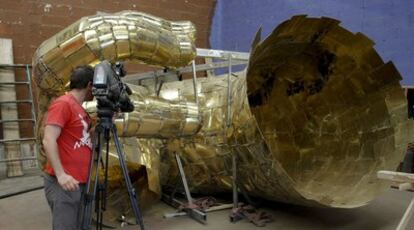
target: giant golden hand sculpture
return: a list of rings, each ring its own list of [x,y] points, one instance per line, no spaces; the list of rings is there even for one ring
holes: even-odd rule
[[[277,27],[265,40],[261,41],[259,34],[253,43],[248,68],[236,76],[232,76],[230,85],[224,77],[199,78],[197,86],[198,104],[194,100],[193,81],[181,81],[165,83],[157,96],[150,87],[131,85],[135,111],[116,120],[117,129],[124,147],[133,179],[140,188],[140,196],[152,194],[155,198],[161,193],[160,185],[173,184],[178,173],[172,152],[181,153],[192,191],[204,193],[226,192],[231,190],[231,154],[237,154],[241,186],[250,194],[272,200],[312,206],[351,208],[366,204],[386,188],[387,184],[376,179],[376,171],[381,170],[395,170],[403,156],[407,143],[413,139],[413,124],[407,120],[405,96],[399,82],[401,78],[392,63],[384,63],[373,48],[373,42],[360,33],[354,34],[340,27],[337,20],[326,18],[308,18],[304,16],[296,16]],[[172,22],[141,13],[126,11],[113,14],[102,14],[83,18],[42,44],[34,57],[34,74],[38,87],[40,103],[39,111],[41,120],[51,99],[62,94],[70,72],[73,67],[80,64],[95,64],[104,59],[111,61],[130,59],[157,66],[179,67],[187,64],[195,57],[194,38],[195,29],[190,22]],[[115,189],[120,177],[115,164],[112,169],[110,180]],[[121,196],[114,188],[111,199],[119,200]],[[93,102],[85,105],[92,114],[95,108]],[[42,130],[40,125],[38,137],[42,136]]]

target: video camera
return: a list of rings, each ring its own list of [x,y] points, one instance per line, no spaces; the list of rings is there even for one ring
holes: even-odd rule
[[[121,81],[121,77],[124,77],[126,73],[123,64],[119,62],[112,64],[107,61],[104,61],[95,66],[95,70],[93,79],[93,83],[92,94],[96,97],[97,103],[97,107],[98,111],[97,113],[98,117],[112,117],[115,112],[131,112],[134,110],[134,106],[132,102],[128,97],[132,92],[128,86]]]

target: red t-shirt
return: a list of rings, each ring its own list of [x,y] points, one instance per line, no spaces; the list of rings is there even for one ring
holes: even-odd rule
[[[55,125],[61,127],[61,133],[57,140],[60,160],[65,172],[73,177],[81,183],[87,182],[92,151],[92,144],[89,131],[91,123],[90,119],[83,107],[77,102],[73,95],[69,93],[58,98],[49,106],[46,125]],[[45,172],[54,175],[54,171],[49,161],[45,166]]]

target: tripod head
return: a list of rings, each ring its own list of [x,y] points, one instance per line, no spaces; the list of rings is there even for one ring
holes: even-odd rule
[[[99,119],[95,129],[96,134],[97,133],[103,133],[103,136],[107,142],[110,138],[110,130],[113,129],[114,129],[116,133],[116,128],[113,123],[113,117],[115,113],[112,109],[103,109],[101,108],[97,110],[98,118]],[[119,140],[114,140],[117,141]]]
[[[112,119],[113,115],[114,117],[115,112],[110,108],[98,108],[97,113],[98,118],[102,120],[103,119],[108,118]]]
[[[97,124],[96,129],[97,132],[99,129],[99,127],[101,127],[105,129],[109,129],[113,127],[113,122],[112,117],[100,117]]]

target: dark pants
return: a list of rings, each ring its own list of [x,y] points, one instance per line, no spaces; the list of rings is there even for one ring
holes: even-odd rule
[[[408,173],[412,173],[414,172],[413,168],[414,160],[414,149],[408,149],[404,159],[402,171]]]
[[[44,174],[44,185],[45,195],[48,203],[51,209],[52,214],[53,230],[75,230],[79,229],[79,216],[81,204],[81,199],[83,191],[86,187],[84,185],[80,185],[80,189],[74,192],[66,191],[59,185],[56,178],[47,174]]]

